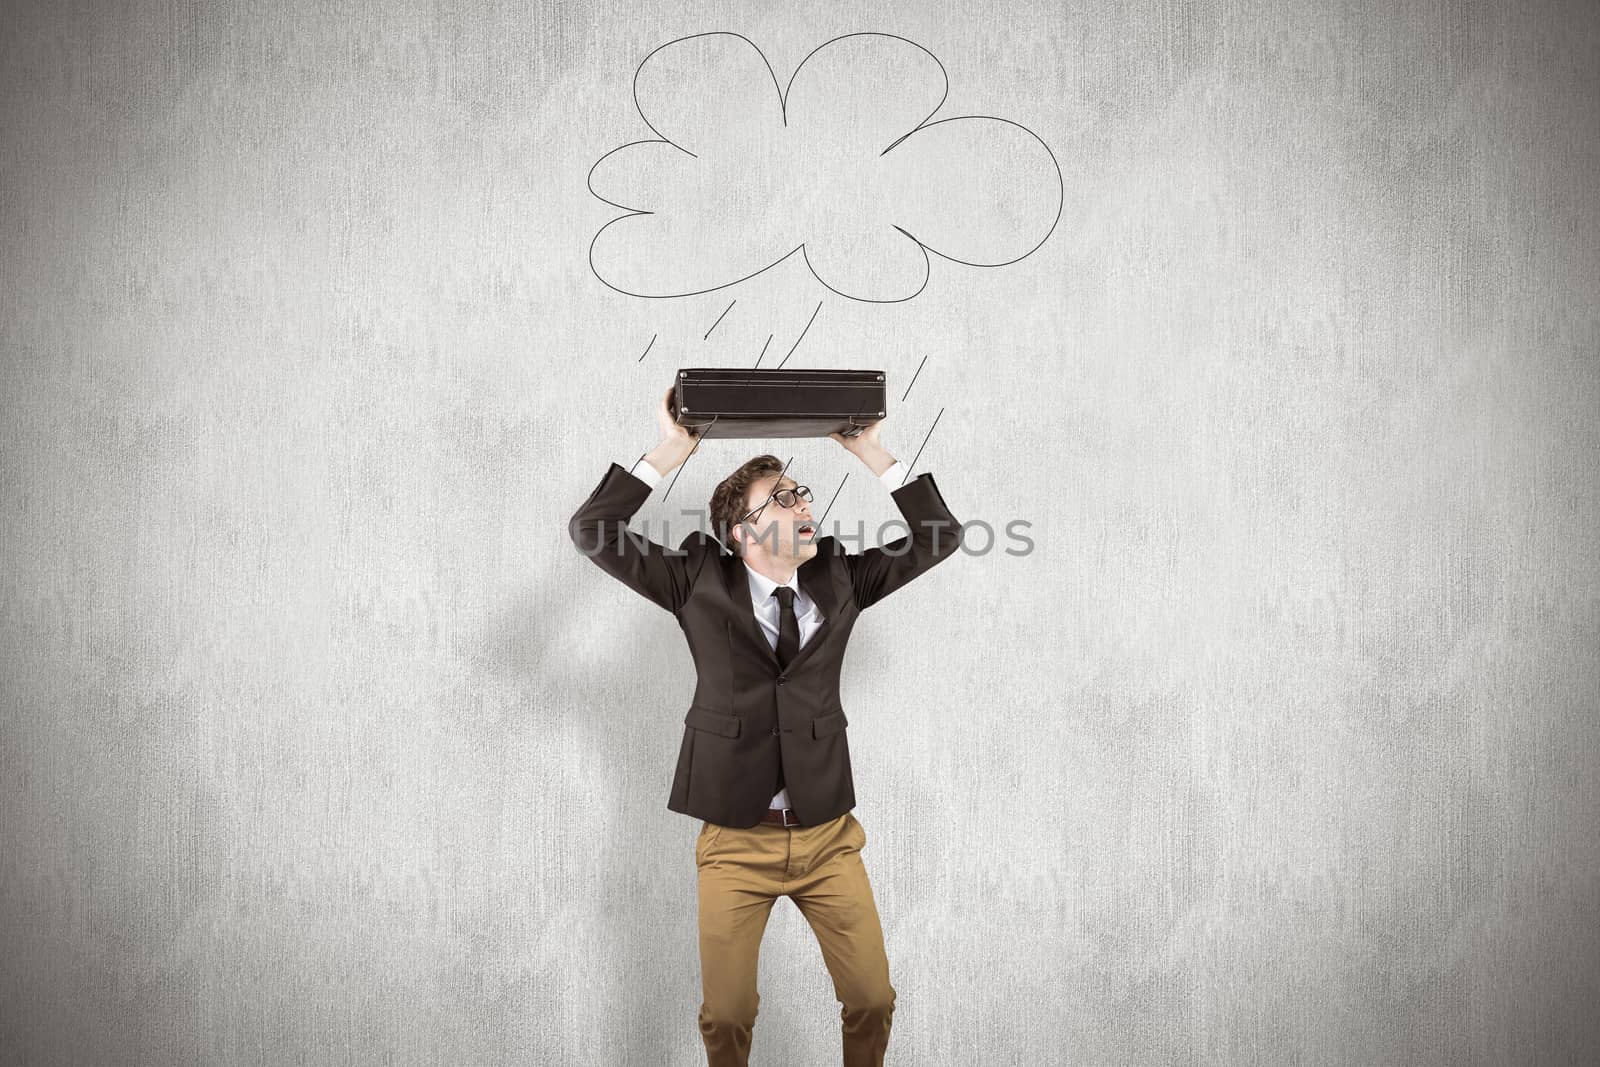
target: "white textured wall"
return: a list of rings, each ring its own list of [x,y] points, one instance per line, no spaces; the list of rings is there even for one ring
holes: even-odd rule
[[[895,4],[452,5],[361,2],[150,3],[7,4],[0,29],[0,307],[0,1058],[26,1064],[692,1064],[700,1062],[692,821],[664,809],[693,672],[674,621],[580,558],[564,523],[612,460],[626,464],[654,442],[650,407],[677,365],[750,364],[768,333],[792,341],[824,292],[802,271],[769,271],[704,342],[726,294],[647,302],[608,291],[587,270],[588,239],[613,214],[583,183],[601,152],[644,135],[628,87],[643,54],[682,33],[736,29],[760,45],[782,76],[828,36],[872,28],[915,38],[949,69],[947,113],[990,112],[1025,122],[1054,147],[1068,188],[1061,226],[1039,253],[1003,271],[940,265],[917,300],[881,307],[828,298],[791,366],[882,366],[898,385],[929,359],[884,439],[904,459],[945,409],[921,461],[962,518],[1034,523],[1035,553],[960,557],[866,615],[844,677],[861,819],[898,994],[893,1064],[1580,1064],[1600,1055],[1600,701],[1598,561],[1600,16],[1591,4]],[[838,1062],[837,1005],[809,928],[783,901],[764,942],[755,1061],[771,1067]],[[643,513],[654,523],[703,503],[719,474],[762,446],[715,441]],[[794,468],[829,492],[856,462],[828,441],[797,442]],[[895,514],[880,486],[853,474],[830,517],[873,522]]]

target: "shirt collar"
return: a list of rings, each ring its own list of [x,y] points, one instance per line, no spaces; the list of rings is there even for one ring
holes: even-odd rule
[[[772,597],[773,592],[780,584],[795,590],[797,599],[801,591],[798,582],[798,567],[786,583],[778,583],[749,566],[748,561],[741,561],[746,569],[752,596],[756,603],[764,603]]]

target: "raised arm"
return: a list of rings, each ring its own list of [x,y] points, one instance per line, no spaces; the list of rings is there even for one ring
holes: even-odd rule
[[[961,523],[947,508],[930,472],[900,484],[906,468],[879,443],[880,420],[855,438],[845,438],[838,434],[828,435],[854,454],[888,485],[910,533],[878,547],[845,555],[857,606],[862,611],[954,554],[960,547]]]
[[[672,420],[664,397],[657,413],[663,432],[663,441],[636,463],[632,472],[612,462],[601,481],[569,521],[569,534],[577,548],[600,568],[666,610],[676,613],[687,599],[694,576],[693,571],[704,559],[699,553],[670,549],[626,528],[630,520],[649,495],[659,478],[681,464],[695,448],[697,438]]]

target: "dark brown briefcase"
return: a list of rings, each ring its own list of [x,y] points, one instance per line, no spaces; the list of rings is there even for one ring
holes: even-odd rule
[[[691,368],[678,370],[669,407],[676,422],[707,438],[781,438],[822,437],[834,432],[853,437],[886,415],[886,375],[877,370]]]

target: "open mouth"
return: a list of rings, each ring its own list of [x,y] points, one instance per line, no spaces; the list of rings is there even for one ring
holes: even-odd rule
[[[797,529],[798,533],[804,537],[811,537],[815,535],[816,529],[815,525],[811,523],[803,523]]]

